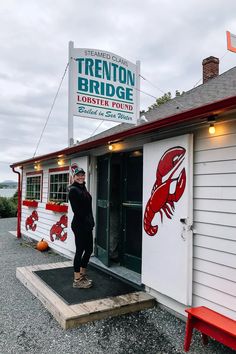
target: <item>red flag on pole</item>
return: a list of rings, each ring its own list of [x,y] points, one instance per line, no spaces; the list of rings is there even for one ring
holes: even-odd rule
[[[227,38],[227,49],[232,52],[235,52],[236,54],[236,35],[233,34],[228,31],[226,32]]]

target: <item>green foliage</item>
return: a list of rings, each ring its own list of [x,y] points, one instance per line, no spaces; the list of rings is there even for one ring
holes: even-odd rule
[[[17,205],[18,199],[18,191],[16,191],[13,196],[12,198],[13,202]]]
[[[150,110],[154,108],[158,107],[163,104],[167,102],[172,99],[172,95],[171,92],[166,92],[168,93],[164,93],[164,95],[156,99],[156,102],[147,109]],[[184,90],[181,94],[178,90],[176,90],[175,97],[177,97],[181,96],[184,92]]]
[[[16,192],[13,197],[9,198],[4,197],[0,197],[0,218],[4,218],[15,217],[17,214],[17,200],[18,200],[17,196],[17,192]]]

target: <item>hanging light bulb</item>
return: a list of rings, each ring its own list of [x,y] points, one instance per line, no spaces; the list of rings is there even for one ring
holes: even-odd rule
[[[215,129],[215,125],[214,125],[216,121],[216,116],[213,115],[213,116],[208,117],[208,123],[210,124],[208,130],[210,135],[214,135],[216,130]]]
[[[108,148],[110,152],[111,151],[114,149],[114,148],[112,144],[109,144]]]
[[[214,123],[211,123],[209,127],[209,133],[212,135],[216,134],[215,133],[215,128]]]
[[[62,159],[58,159],[57,162],[58,165],[61,166],[64,164],[64,160]]]
[[[40,170],[40,164],[39,163],[35,163],[34,165],[34,169],[37,171]]]

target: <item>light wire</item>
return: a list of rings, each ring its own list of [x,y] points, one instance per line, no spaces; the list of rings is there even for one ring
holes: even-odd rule
[[[90,136],[91,138],[93,136],[102,124],[104,121],[103,119],[98,125]]]
[[[67,64],[64,72],[59,85],[56,93],[54,98],[48,115],[44,126],[42,131],[38,142],[34,153],[33,157],[35,157],[37,151],[42,138],[43,134],[45,130],[50,117],[55,104],[57,98],[63,81],[67,71],[69,65],[69,61]]]

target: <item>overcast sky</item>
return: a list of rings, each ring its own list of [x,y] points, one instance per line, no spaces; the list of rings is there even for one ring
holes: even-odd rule
[[[8,164],[32,157],[34,153],[54,98],[68,61],[68,42],[73,40],[75,48],[93,48],[109,51],[119,55],[132,62],[141,61],[141,73],[148,81],[141,80],[141,89],[152,96],[159,97],[169,90],[174,96],[175,90],[188,91],[197,83],[201,85],[202,71],[202,60],[211,55],[221,58],[220,73],[224,72],[236,65],[236,54],[226,51],[226,29],[236,34],[236,0],[230,0],[180,0],[176,1],[164,0],[85,0],[9,0],[0,2],[0,125],[0,182],[7,179],[16,180],[16,174],[12,173]],[[66,76],[37,152],[38,155],[58,150],[67,146],[67,74]],[[74,139],[79,140],[89,138],[101,121],[96,120],[85,120],[74,117]],[[141,109],[147,109],[156,99],[141,93]],[[111,127],[113,123],[102,123],[98,132]]]

